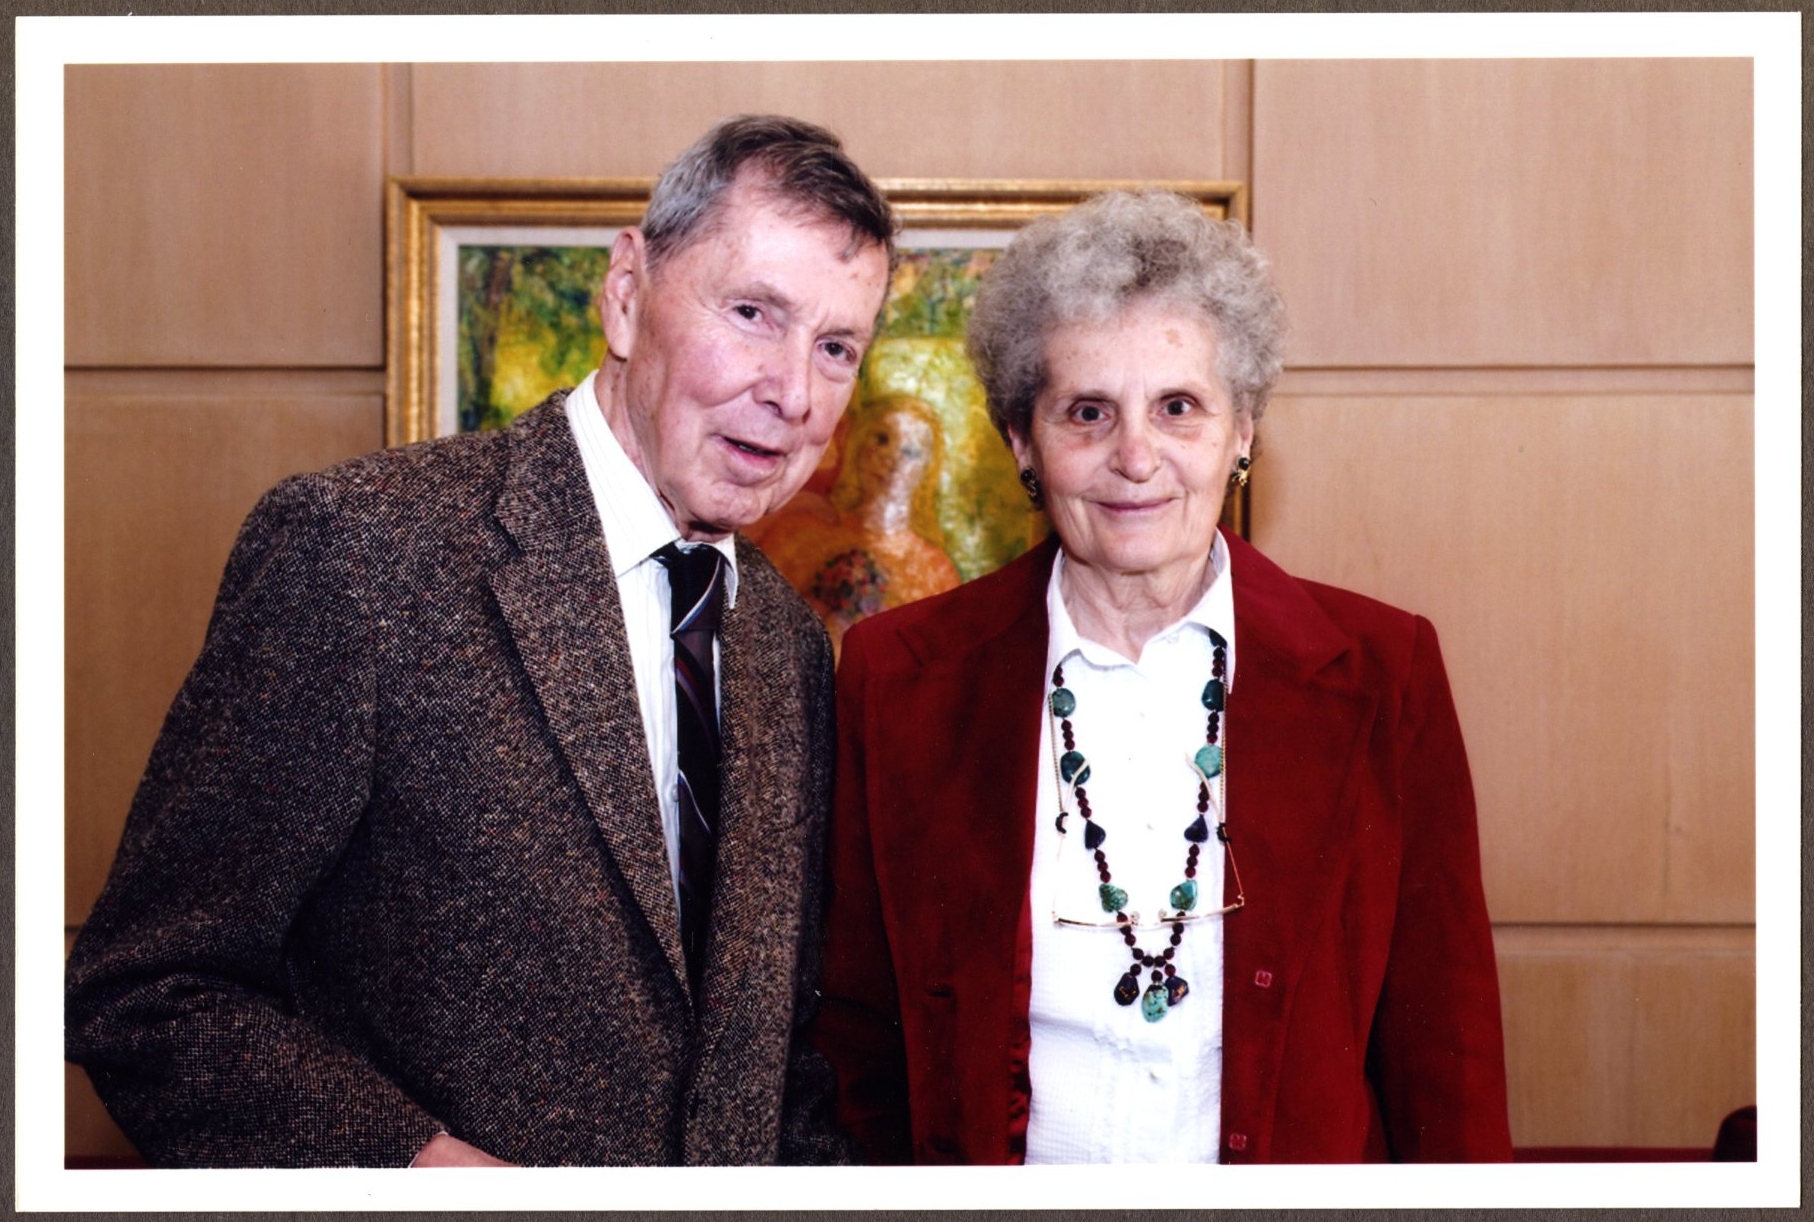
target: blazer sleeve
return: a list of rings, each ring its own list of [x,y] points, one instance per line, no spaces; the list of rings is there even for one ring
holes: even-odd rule
[[[67,971],[66,1056],[86,1068],[113,1117],[153,1166],[406,1165],[441,1126],[355,1051],[336,1044],[299,1012],[287,983],[286,953],[297,916],[352,837],[368,798],[373,754],[376,680],[366,614],[359,601],[359,535],[343,527],[320,481],[304,476],[273,489],[248,518],[229,562],[203,649],[168,716],[131,809],[109,880],[74,947]]]
[[[1398,795],[1402,821],[1402,860],[1394,931],[1369,1049],[1369,1065],[1394,1161],[1509,1161],[1511,1156],[1500,1006],[1493,943],[1482,884],[1474,798],[1460,729],[1433,627],[1419,616],[1400,714],[1398,740]]]
[[[829,889],[823,999],[811,1035],[837,1072],[839,1120],[850,1130],[867,1161],[879,1164],[910,1163],[912,1147],[905,1051],[890,943],[884,922],[870,840],[866,764],[866,725],[869,715],[865,688],[871,636],[861,624],[846,636],[837,682],[838,749],[829,850]]]

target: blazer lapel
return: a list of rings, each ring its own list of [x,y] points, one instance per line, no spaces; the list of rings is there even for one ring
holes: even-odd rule
[[[706,1026],[761,1007],[788,1003],[787,989],[777,990],[779,981],[792,982],[796,937],[792,914],[799,911],[803,840],[800,827],[814,766],[830,771],[831,760],[809,760],[812,711],[790,634],[775,632],[777,600],[797,598],[782,578],[746,547],[740,548],[738,595],[722,621],[720,641],[721,793],[716,876],[706,968],[716,983],[706,986],[710,1008]]]
[[[493,512],[519,549],[491,570],[490,582],[524,670],[611,855],[684,992],[686,979],[677,908],[617,585],[581,460],[558,395],[523,417],[509,432],[512,459]]]
[[[918,929],[896,970],[907,972],[901,1004],[921,1009],[915,1058],[930,1071],[916,1086],[916,1128],[930,1140],[947,1140],[977,1162],[1012,1161],[1025,1130],[1031,939],[1028,899],[1039,769],[1038,753],[1047,629],[1044,589],[1056,547],[1048,546],[964,587],[961,616],[932,618],[903,628],[900,641],[919,664],[872,676],[865,707],[898,732],[890,739],[871,738],[868,744],[872,828],[889,830],[873,845],[884,889],[911,895]]]
[[[721,621],[721,806],[706,961],[695,1006],[695,1053],[686,1090],[685,1162],[718,1164],[772,1160],[778,1129],[771,1102],[782,1092],[801,951],[802,922],[816,912],[818,897],[802,891],[823,881],[807,868],[825,828],[820,802],[828,802],[832,762],[829,732],[813,757],[815,718],[830,718],[829,642],[820,656],[803,655],[800,637],[791,627],[798,596],[749,544],[739,541],[737,597]],[[814,663],[824,667],[823,687],[815,691]]]
[[[1230,539],[1236,618],[1235,680],[1227,710],[1229,836],[1248,907],[1228,917],[1224,937],[1224,1126],[1236,1128],[1242,1160],[1264,1159],[1281,1061],[1283,1028],[1299,967],[1338,899],[1358,797],[1355,787],[1374,718],[1376,696],[1351,684],[1339,662],[1350,642],[1297,582],[1240,540]],[[1232,871],[1225,875],[1226,894],[1233,896],[1236,882]]]
[[[1048,630],[1044,593],[1056,547],[1050,544],[982,581],[994,583],[989,598],[975,600],[984,612],[959,624],[937,619],[908,628],[903,638],[924,664],[919,671],[894,677],[892,689],[879,697],[892,709],[894,724],[916,727],[910,742],[874,744],[877,749],[903,753],[891,766],[932,779],[899,786],[917,806],[899,817],[920,828],[937,876],[943,910],[958,914],[962,938],[954,953],[971,961],[986,951],[1007,980],[1021,939],[1033,851],[1043,673]],[[985,994],[1000,1000],[1006,1017],[1012,990],[997,988]]]

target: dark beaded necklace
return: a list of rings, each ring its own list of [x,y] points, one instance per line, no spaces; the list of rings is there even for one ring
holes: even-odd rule
[[[1170,892],[1171,917],[1161,907],[1160,918],[1171,926],[1168,944],[1157,954],[1141,949],[1129,912],[1127,891],[1114,884],[1105,851],[1106,831],[1094,819],[1086,788],[1092,769],[1078,748],[1070,716],[1077,708],[1076,696],[1064,684],[1063,665],[1054,668],[1049,706],[1062,738],[1064,753],[1055,762],[1061,806],[1055,824],[1060,835],[1069,835],[1062,794],[1068,785],[1084,822],[1084,844],[1093,854],[1100,882],[1098,896],[1103,912],[1112,913],[1134,961],[1114,987],[1113,998],[1124,1007],[1139,999],[1144,1020],[1155,1023],[1188,995],[1189,987],[1172,962],[1183,939],[1186,917],[1196,906],[1199,895],[1197,876],[1201,846],[1210,835],[1207,817],[1212,779],[1218,787],[1216,835],[1226,844],[1225,811],[1225,766],[1221,721],[1227,699],[1226,640],[1212,629],[1209,633],[1213,650],[1212,673],[1200,699],[1207,712],[1206,741],[1191,758],[1199,777],[1195,819],[1182,833],[1189,844],[1181,881]],[[1140,987],[1140,972],[1150,972],[1150,983],[1143,992]],[[1240,907],[1245,897],[1238,895],[1230,910]]]

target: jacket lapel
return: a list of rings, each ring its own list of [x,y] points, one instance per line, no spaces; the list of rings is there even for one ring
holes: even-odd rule
[[[821,655],[805,654],[791,622],[798,596],[753,547],[739,540],[737,597],[722,620],[720,642],[721,806],[706,961],[696,1002],[696,1052],[687,1089],[685,1157],[687,1163],[761,1162],[774,1158],[778,1127],[771,1101],[783,1091],[804,920],[814,920],[819,897],[802,892],[822,880],[807,867],[824,832],[832,766],[829,642]],[[822,727],[815,752],[815,718]]]
[[[1229,835],[1248,907],[1228,917],[1224,938],[1224,1150],[1245,1148],[1241,1160],[1265,1159],[1281,1062],[1284,1023],[1300,968],[1338,900],[1358,797],[1355,787],[1374,718],[1376,696],[1354,684],[1341,661],[1351,642],[1297,582],[1241,540],[1230,539],[1236,622],[1235,684],[1228,698],[1227,724]],[[1225,875],[1226,895],[1235,894],[1236,879]],[[1230,1147],[1236,1131],[1245,1139]]]
[[[915,809],[889,821],[922,828],[921,838],[930,848],[944,912],[957,915],[955,956],[973,959],[985,952],[1000,959],[988,965],[1008,979],[1021,937],[1033,850],[1043,673],[1048,629],[1043,592],[1056,548],[1051,543],[981,581],[994,584],[989,597],[972,601],[982,613],[957,622],[935,618],[909,628],[903,638],[923,663],[922,670],[898,676],[880,699],[900,711],[893,724],[917,728],[911,742],[875,744],[877,749],[909,755],[892,766],[933,778],[931,782],[902,784],[898,792],[914,796]],[[1008,1016],[1012,989],[989,990]]]
[[[916,1129],[927,1141],[953,1141],[966,1157],[985,1162],[1009,1161],[1025,1125],[1031,938],[1028,892],[1034,841],[1040,719],[1047,630],[1044,590],[1055,548],[1048,546],[962,588],[961,615],[934,616],[902,628],[901,642],[917,664],[872,676],[865,707],[898,732],[890,739],[872,737],[867,744],[872,827],[878,830],[873,848],[884,888],[912,896],[918,930],[898,949],[904,1005],[919,1007],[923,1020],[911,1027],[925,1041],[912,1055],[933,1069],[916,1107]]]
[[[777,631],[777,600],[798,598],[782,578],[745,544],[740,548],[737,602],[725,612],[720,639],[721,804],[707,954],[704,1019],[708,1041],[727,1021],[750,1022],[756,1010],[789,1003],[788,990],[777,983],[793,981],[804,839],[799,823],[814,812],[807,810],[810,769],[823,767],[828,783],[831,760],[811,760],[812,709],[792,634]]]
[[[489,580],[517,652],[556,740],[583,794],[607,848],[684,992],[686,979],[677,908],[618,590],[584,469],[558,394],[522,418],[508,433],[512,458],[493,512],[518,549],[492,569]]]

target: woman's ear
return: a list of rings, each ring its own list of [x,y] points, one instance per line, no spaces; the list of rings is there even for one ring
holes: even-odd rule
[[[608,270],[600,294],[599,307],[603,332],[610,355],[620,360],[627,360],[631,355],[640,318],[642,291],[648,274],[646,244],[640,230],[631,226],[621,231],[613,244]]]
[[[1007,435],[1009,445],[1013,453],[1017,470],[1037,469],[1034,459],[1034,452],[1029,440],[1017,430],[1010,428]]]

